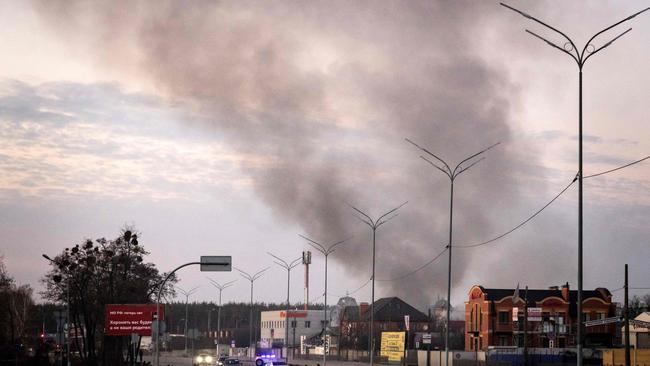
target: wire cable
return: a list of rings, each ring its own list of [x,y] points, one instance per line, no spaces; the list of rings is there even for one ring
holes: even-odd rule
[[[446,252],[448,248],[446,247],[434,257],[430,260],[417,268],[414,270],[399,276],[389,279],[377,279],[377,281],[381,281],[385,282],[390,281],[396,281],[410,276],[422,270],[434,262]]]
[[[534,213],[522,222],[511,229],[489,240],[480,243],[460,245],[453,245],[454,248],[474,248],[492,243],[506,236],[525,225],[558,199],[563,194],[577,181],[578,177],[577,175],[570,183],[541,208]],[[448,248],[446,246],[445,249],[439,253],[430,260],[412,271],[391,279],[376,279],[379,281],[396,281],[408,277],[425,268],[437,260]],[[650,159],[650,155],[619,167],[601,172],[582,177],[584,179],[596,177],[620,170],[642,162],[646,160]]]

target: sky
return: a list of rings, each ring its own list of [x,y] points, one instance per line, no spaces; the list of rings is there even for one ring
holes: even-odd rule
[[[362,302],[371,299],[372,232],[350,206],[358,208],[374,218],[407,201],[396,216],[376,231],[376,296],[398,296],[422,309],[446,294],[448,252],[413,274],[443,250],[448,241],[450,180],[420,157],[421,151],[404,140],[409,138],[454,166],[467,156],[500,142],[454,182],[452,277],[452,304],[462,304],[472,284],[502,288],[577,285],[577,184],[571,187],[530,222],[499,240],[476,248],[460,248],[499,236],[534,214],[570,183],[577,172],[578,67],[569,56],[526,33],[526,28],[563,46],[562,38],[496,2],[392,1],[170,2],[1,1],[0,90],[0,248],[8,270],[18,281],[42,290],[39,280],[49,268],[41,253],[55,254],[87,238],[115,238],[124,226],[135,226],[152,262],[163,272],[204,255],[232,255],[234,267],[250,272],[271,267],[254,285],[257,301],[280,302],[286,298],[286,274],[267,252],[292,261],[310,248],[298,234],[329,244],[348,239],[329,257],[328,303],[348,293]],[[614,168],[650,155],[650,133],[646,111],[650,84],[650,15],[649,11],[593,40],[597,48],[630,27],[634,29],[588,60],[583,70],[585,176]],[[647,259],[650,254],[650,165],[648,161],[612,173],[584,180],[585,288],[621,288],[624,264],[629,263],[632,287],[650,287]],[[644,1],[511,2],[507,3],[567,33],[580,48],[594,33],[650,5]],[[181,288],[200,287],[191,300],[212,301],[218,294],[205,277],[220,281],[239,280],[224,293],[224,301],[249,301],[249,283],[236,273],[203,273],[188,267],[179,274]],[[312,250],[309,302],[323,302],[324,257]],[[291,302],[304,301],[302,265],[291,271]]]

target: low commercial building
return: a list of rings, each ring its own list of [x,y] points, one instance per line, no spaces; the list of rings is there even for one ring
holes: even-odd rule
[[[643,312],[634,318],[635,322],[631,321],[630,328],[630,345],[636,349],[650,349],[650,312]],[[623,344],[625,344],[625,340],[624,336],[626,327],[624,324],[621,328],[621,333]]]
[[[263,348],[289,346],[291,347],[300,345],[301,336],[308,338],[320,333],[322,331],[324,314],[323,310],[290,310],[288,315],[289,321],[289,337],[288,342],[285,342],[286,311],[282,310],[280,311],[265,311],[261,312],[261,321],[260,326],[261,332],[261,338],[260,343]]]
[[[524,333],[527,333],[527,347],[554,348],[574,347],[576,343],[576,334],[578,321],[577,306],[577,291],[569,289],[568,283],[563,286],[546,289],[528,289],[527,294],[520,288],[518,300],[514,298],[515,289],[491,289],[476,285],[471,288],[468,294],[470,298],[465,303],[465,351],[486,350],[490,346],[524,346]],[[612,294],[605,288],[598,288],[594,290],[583,290],[582,313],[582,321],[605,319],[615,316],[615,306],[612,302]],[[616,336],[616,323],[585,327],[584,344],[588,347],[611,347]],[[525,303],[527,299],[528,322],[524,322]]]

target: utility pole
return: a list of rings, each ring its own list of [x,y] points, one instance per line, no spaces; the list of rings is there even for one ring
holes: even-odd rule
[[[186,297],[185,306],[185,322],[184,333],[185,347],[184,351],[186,355],[187,354],[188,342],[188,322],[189,318],[188,313],[188,306],[189,296],[191,296],[199,287],[200,286],[195,287],[188,291],[185,290],[177,286],[176,287],[180,293],[184,295]]]
[[[237,280],[233,280],[223,284],[209,278],[207,278],[211,283],[215,287],[219,290],[219,304],[217,318],[217,335],[216,339],[217,341],[216,350],[216,354],[217,358],[220,356],[219,351],[220,341],[221,337],[220,326],[221,326],[220,321],[221,317],[222,299],[222,291],[227,288],[232,286],[235,281]]]
[[[448,366],[449,362],[449,330],[451,307],[450,303],[451,291],[452,257],[453,212],[454,184],[456,178],[469,169],[484,159],[483,157],[473,160],[475,158],[501,143],[496,143],[476,153],[469,156],[456,165],[455,169],[451,169],[449,164],[442,159],[425,148],[408,139],[404,139],[429,156],[442,163],[442,167],[426,157],[421,155],[420,158],[424,160],[447,176],[450,181],[450,202],[449,225],[449,239],[447,247],[448,251],[447,304],[445,334],[445,365]]]
[[[265,267],[267,268],[262,269],[252,275],[242,270],[234,268],[239,272],[241,276],[248,280],[250,283],[250,303],[249,326],[249,357],[253,357],[255,355],[250,354],[250,351],[255,349],[255,345],[253,343],[253,298],[254,282],[262,276],[270,267]]]
[[[374,310],[375,294],[375,275],[376,253],[376,232],[378,228],[398,215],[396,211],[408,203],[406,201],[400,205],[388,211],[381,215],[375,220],[374,220],[368,215],[362,211],[352,206],[350,207],[364,217],[355,216],[355,217],[370,227],[372,231],[372,285],[371,296],[369,336],[369,356],[370,366],[373,366],[374,362],[374,350],[375,346],[374,327],[374,316],[375,308]],[[394,213],[394,215],[388,216]]]
[[[576,63],[578,67],[578,83],[579,87],[578,98],[578,179],[579,183],[578,196],[578,277],[577,312],[579,321],[577,331],[577,366],[583,366],[583,329],[584,325],[582,321],[583,279],[583,178],[583,97],[583,67],[588,59],[630,31],[630,28],[619,34],[601,46],[597,47],[591,42],[605,32],[629,20],[650,9],[649,7],[631,15],[620,21],[609,26],[594,34],[586,43],[580,52],[578,48],[571,38],[561,31],[530,15],[503,3],[501,5],[515,12],[560,35],[566,42],[561,46],[527,29],[526,32],[571,57]]]
[[[523,355],[524,359],[524,366],[528,366],[528,341],[527,337],[528,333],[528,300],[527,298],[528,286],[525,287],[524,300],[524,341],[523,339],[524,347],[524,351]]]
[[[628,291],[629,287],[628,282],[628,264],[625,264],[624,292],[624,301],[625,333],[624,335],[625,339],[625,366],[631,366],[630,351],[630,338],[629,329],[630,325],[629,318],[629,314]]]
[[[302,256],[297,258],[290,262],[288,262],[269,252],[266,253],[271,256],[277,260],[273,262],[287,271],[287,299],[285,317],[285,333],[284,344],[286,349],[286,353],[285,358],[288,364],[289,342],[289,328],[290,288],[290,277],[291,269],[301,264]]]
[[[326,246],[311,239],[305,236],[299,234],[300,237],[307,240],[307,244],[313,247],[324,255],[325,259],[325,274],[324,297],[324,316],[322,332],[323,336],[323,362],[325,366],[327,362],[327,353],[325,349],[326,330],[328,325],[327,308],[327,282],[328,278],[327,274],[328,264],[328,256],[335,251],[335,249],[338,245],[342,244],[350,239],[347,239],[333,243],[326,247]]]

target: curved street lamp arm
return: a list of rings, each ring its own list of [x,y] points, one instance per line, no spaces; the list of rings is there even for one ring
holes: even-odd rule
[[[252,281],[254,281],[260,278],[270,267],[267,267],[263,269],[254,274],[252,278]]]
[[[377,227],[378,227],[397,217],[399,214],[400,213],[395,213],[395,214],[385,219],[384,219],[378,223]]]
[[[584,58],[583,63],[583,64],[592,56],[598,52],[612,44],[615,41],[624,35],[632,30],[632,28],[628,29],[600,47],[591,52]],[[584,48],[583,53],[585,49],[586,50],[589,45],[588,43]]]
[[[335,249],[338,246],[344,243],[349,240],[351,239],[349,238],[342,240],[333,244],[328,247],[327,252],[332,253]]]
[[[464,172],[468,170],[475,165],[484,160],[485,160],[485,157],[481,157],[481,158],[475,161],[471,164],[468,166],[461,169],[456,175],[456,177],[463,173]]]
[[[385,217],[396,211],[408,203],[408,201],[405,201],[405,202],[394,208],[385,213],[379,217],[376,221],[378,222],[382,220]]]
[[[283,268],[287,268],[289,265],[286,261],[273,254],[269,252],[266,253],[271,256],[281,262],[282,263],[278,263],[279,265],[285,267]]]
[[[584,48],[583,49],[581,57],[583,57],[586,50],[589,45],[593,40],[601,34],[625,22],[630,20],[639,15],[649,10],[650,10],[650,7],[648,7],[642,10],[641,10],[636,13],[631,15],[624,19],[608,27],[607,27],[593,35],[587,42]],[[611,44],[612,40],[608,43]],[[595,53],[595,51],[591,53],[591,54]],[[583,62],[586,61],[586,57]],[[601,49],[603,48],[605,47],[601,47]],[[587,58],[589,57],[588,55]]]
[[[500,144],[500,142],[498,142],[494,144],[470,156],[461,161],[455,168],[452,174],[454,178],[457,174],[456,173],[460,166],[464,163],[470,160],[475,157],[484,153],[491,149]]]
[[[303,235],[299,234],[297,235],[306,240],[307,240],[307,244],[308,244],[313,247],[317,250],[324,254],[326,253],[326,250],[324,246],[317,242]]]
[[[355,214],[352,215],[360,221],[366,224],[372,228],[375,228],[375,226],[371,223],[366,220]]]
[[[371,218],[365,213],[357,208],[353,206],[348,204],[350,207],[358,213],[365,217],[369,222],[370,223],[366,222],[368,225],[375,226],[375,221]],[[364,221],[366,220],[361,220]]]
[[[420,154],[420,158],[427,162],[435,168],[439,170],[451,179],[452,178],[449,171],[443,169],[438,166],[433,162],[425,157],[421,155]]]
[[[252,276],[246,272],[238,268],[234,267],[233,268],[239,272],[241,276],[252,282],[253,280]]]
[[[442,163],[447,169],[449,173],[450,175],[451,173],[451,169],[449,165],[442,159],[425,148],[420,146],[411,140],[407,138],[405,138],[405,140],[415,146],[419,149],[430,155]]]
[[[302,256],[295,259],[295,260],[291,262],[289,266],[291,267],[289,268],[293,268],[298,265],[301,264],[302,258]]]
[[[567,54],[571,57],[580,65],[580,62],[576,56],[576,55],[557,45],[551,41],[527,29],[525,31],[530,34],[539,39],[543,41],[552,47],[553,47]]]
[[[572,40],[565,34],[559,30],[549,25],[534,17],[515,8],[504,3],[499,4],[509,9],[518,13],[528,19],[532,20],[553,31],[561,35],[571,44],[572,48],[576,52],[575,56],[579,56],[577,48]]]

